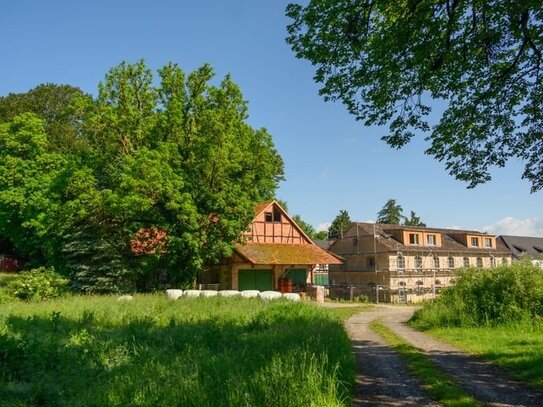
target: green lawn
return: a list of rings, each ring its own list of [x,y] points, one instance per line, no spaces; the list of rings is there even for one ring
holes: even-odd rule
[[[528,323],[511,324],[504,326],[491,327],[447,328],[433,328],[427,332],[437,337],[471,353],[474,353],[505,368],[513,373],[519,379],[537,387],[543,387],[543,323]]]
[[[342,307],[332,308],[334,307],[327,308],[328,312],[332,313],[334,315],[344,321],[348,319],[352,316],[361,312],[368,311],[372,309],[374,305],[365,304],[363,305],[355,305],[346,307]]]
[[[354,380],[354,364],[349,340],[340,319],[330,311],[308,304],[282,301],[266,302],[255,299],[228,299],[222,298],[166,300],[162,295],[142,295],[129,302],[118,302],[115,297],[72,297],[39,303],[5,302],[0,307],[0,405],[5,406],[296,406],[348,406]]]

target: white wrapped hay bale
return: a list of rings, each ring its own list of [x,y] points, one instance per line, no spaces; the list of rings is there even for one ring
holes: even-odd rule
[[[176,300],[181,297],[183,296],[183,290],[177,289],[167,289],[166,291],[166,295],[168,300]]]
[[[259,290],[243,290],[245,291],[241,291],[241,296],[245,298],[253,298],[258,297],[258,296],[260,292]]]
[[[199,290],[187,290],[184,292],[184,296],[186,297],[195,298],[200,296],[201,291]]]
[[[200,296],[203,297],[213,297],[217,296],[217,293],[219,293],[215,290],[203,290],[200,292]]]
[[[269,300],[278,299],[282,297],[282,293],[281,293],[277,291],[264,291],[259,294],[260,299]]]
[[[300,295],[297,293],[284,293],[283,292],[282,297],[288,300],[295,301],[300,301]]]
[[[131,301],[135,298],[131,295],[124,295],[119,297],[118,296],[117,301]]]
[[[241,293],[239,291],[235,290],[223,290],[218,292],[218,296],[223,297],[229,297],[240,296]]]

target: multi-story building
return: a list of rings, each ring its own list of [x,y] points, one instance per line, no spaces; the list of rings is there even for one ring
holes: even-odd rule
[[[430,228],[398,225],[363,223],[352,223],[342,238],[337,240],[328,249],[343,258],[344,262],[340,265],[329,265],[330,295],[344,296],[347,289],[351,297],[362,294],[379,302],[415,302],[434,297],[443,288],[453,284],[457,270],[466,267],[480,267],[485,268],[511,263],[512,252],[493,235],[476,231]]]

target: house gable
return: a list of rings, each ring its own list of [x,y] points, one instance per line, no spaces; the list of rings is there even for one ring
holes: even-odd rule
[[[250,225],[247,231],[243,233],[243,238],[246,243],[267,243],[290,244],[314,244],[311,240],[276,201],[271,201],[257,206],[254,220]]]

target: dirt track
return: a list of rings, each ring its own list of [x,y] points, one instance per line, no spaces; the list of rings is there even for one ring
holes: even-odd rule
[[[500,369],[475,357],[468,355],[453,347],[412,329],[404,324],[412,315],[416,308],[401,306],[381,305],[370,311],[360,313],[350,318],[346,324],[352,342],[357,364],[357,392],[353,400],[353,406],[433,406],[437,404],[427,398],[416,380],[407,371],[404,363],[393,350],[389,348],[380,336],[369,329],[368,323],[377,319],[413,345],[426,353],[442,371],[448,375],[483,405],[497,407],[521,406],[528,407],[543,407],[543,392],[532,389],[523,384],[513,380]]]

